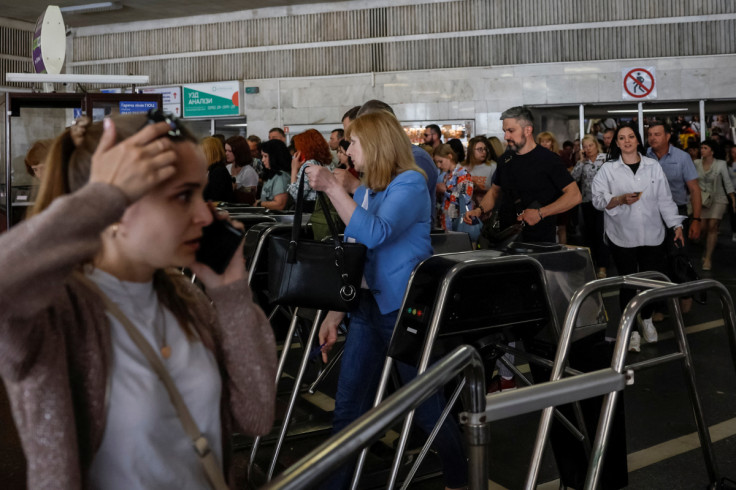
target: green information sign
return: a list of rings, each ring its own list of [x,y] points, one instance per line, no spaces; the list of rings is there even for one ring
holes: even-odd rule
[[[239,101],[239,81],[229,81],[223,82],[183,85],[182,104],[182,113],[183,117],[202,117],[225,116],[235,116],[240,114]]]

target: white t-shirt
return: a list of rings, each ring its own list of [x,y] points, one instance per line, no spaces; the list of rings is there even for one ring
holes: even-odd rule
[[[173,488],[180,490],[210,490],[210,486],[198,457],[163,384],[139,349],[117,319],[107,312],[111,327],[112,355],[106,423],[102,442],[93,459],[89,473],[90,488],[110,490]],[[207,439],[218,461],[222,464],[222,441],[220,412],[221,380],[215,356],[198,341],[190,342],[170,311],[159,304],[152,282],[143,283],[125,282],[97,268],[87,275],[107,294],[159,353],[163,325],[166,329],[166,344],[171,347],[171,357],[164,362],[199,429]]]
[[[479,186],[478,189],[484,192],[490,189],[491,185],[491,179],[496,168],[496,162],[491,161],[490,164],[485,164],[475,165],[469,172],[475,185]]]
[[[253,187],[257,187],[259,178],[257,172],[251,165],[243,166],[236,177],[237,189],[244,188]],[[226,167],[228,171],[232,174],[231,170],[233,164],[228,164]]]

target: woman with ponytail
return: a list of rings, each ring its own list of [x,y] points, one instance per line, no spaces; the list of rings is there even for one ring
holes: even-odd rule
[[[274,418],[275,341],[263,312],[252,302],[243,262],[242,245],[222,275],[195,260],[203,228],[218,218],[201,197],[207,179],[205,158],[190,133],[173,119],[159,113],[115,117],[95,124],[85,118],[63,133],[52,145],[43,181],[32,217],[0,236],[0,373],[7,389],[28,463],[28,487],[34,489],[61,488],[220,488],[237,485],[228,471],[229,443],[233,430],[252,435],[267,434]],[[208,467],[193,448],[191,432],[182,422],[156,365],[171,377],[199,435],[196,446],[214,463]],[[207,296],[174,268],[190,267],[206,287]]]

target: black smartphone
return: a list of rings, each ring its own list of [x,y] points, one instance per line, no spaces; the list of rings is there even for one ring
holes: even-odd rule
[[[237,249],[244,237],[244,232],[232,225],[229,221],[215,219],[212,223],[203,229],[203,235],[200,241],[200,246],[196,253],[196,260],[208,266],[217,274],[221,274],[225,271]]]

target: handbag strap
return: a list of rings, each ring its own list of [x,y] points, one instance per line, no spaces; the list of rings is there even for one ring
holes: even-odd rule
[[[332,235],[335,249],[335,263],[343,283],[343,285],[340,290],[340,296],[345,301],[351,301],[357,296],[357,290],[349,281],[348,273],[345,271],[344,258],[345,252],[342,241],[341,241],[335,224],[329,211],[329,201],[322,192],[318,192],[318,198],[329,229]]]
[[[336,226],[329,211],[329,202],[322,192],[318,192],[318,199],[326,220],[327,225],[329,229],[333,239],[335,254],[335,265],[342,280],[343,284],[339,292],[341,298],[345,301],[351,301],[356,297],[357,293],[356,287],[350,284],[348,275],[345,269],[344,259],[345,251],[342,242],[339,237]],[[296,262],[296,252],[299,240],[301,225],[304,196],[304,190],[305,172],[302,170],[298,186],[294,220],[292,227],[291,238],[287,252],[286,262],[292,264]]]
[[[291,239],[287,253],[287,263],[294,263],[296,259],[296,248],[299,238],[301,226],[304,196],[304,190],[305,168],[302,168],[298,186],[297,196],[296,198],[294,219],[292,225]]]
[[[76,276],[101,298],[106,308],[123,326],[130,337],[144,355],[151,366],[163,383],[185,431],[192,441],[193,447],[199,458],[210,484],[214,490],[224,490],[228,489],[222,469],[216,460],[207,440],[198,428],[182,397],[168,371],[150,344],[120,309],[94,282],[81,273]]]

